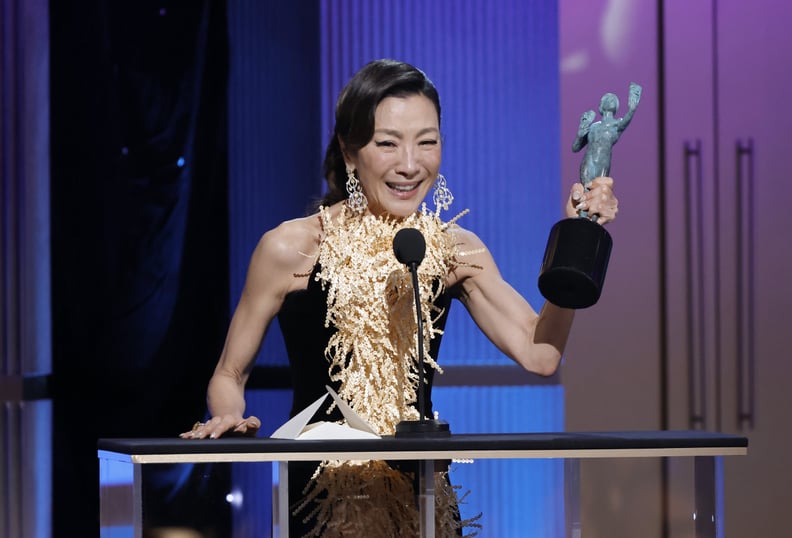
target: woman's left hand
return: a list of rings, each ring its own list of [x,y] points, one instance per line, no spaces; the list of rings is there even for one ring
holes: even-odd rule
[[[605,224],[614,220],[618,212],[618,200],[613,193],[613,179],[609,177],[598,177],[593,180],[587,192],[581,183],[577,182],[572,186],[566,207],[566,213],[568,217],[578,217],[581,211],[586,211],[589,217],[597,216],[596,223]]]

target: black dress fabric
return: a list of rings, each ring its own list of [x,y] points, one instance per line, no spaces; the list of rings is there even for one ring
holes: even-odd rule
[[[325,327],[327,308],[327,294],[315,277],[319,269],[318,264],[313,270],[306,289],[290,292],[285,298],[278,316],[278,320],[289,358],[293,396],[290,418],[327,393],[325,386],[329,385],[338,392],[339,382],[331,382],[329,375],[330,364],[325,356],[325,349],[330,338],[336,330],[335,327]],[[320,462],[291,462],[289,466],[289,506],[294,507],[303,499],[303,491]],[[314,521],[303,522],[302,518],[290,515],[290,536],[302,537],[314,527]],[[435,302],[435,306],[442,308],[442,315],[434,324],[435,328],[442,330],[445,325],[452,297],[446,290]],[[434,370],[426,368],[426,390],[424,402],[424,416],[432,417],[431,392]],[[330,414],[326,412],[331,403],[330,398],[317,412],[311,421],[335,421],[343,418],[336,408]],[[430,341],[428,353],[432,358],[437,358],[442,336],[438,335]]]

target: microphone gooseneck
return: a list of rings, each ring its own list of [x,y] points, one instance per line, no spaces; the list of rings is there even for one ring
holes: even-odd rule
[[[418,368],[418,382],[417,403],[419,415],[419,421],[403,421],[396,425],[396,435],[416,435],[439,434],[446,435],[450,434],[450,430],[446,422],[434,419],[425,419],[425,374],[423,324],[417,268],[425,257],[426,243],[424,238],[420,231],[414,228],[402,228],[395,234],[393,242],[393,250],[398,261],[408,266],[411,272],[415,303],[415,308],[417,328]]]

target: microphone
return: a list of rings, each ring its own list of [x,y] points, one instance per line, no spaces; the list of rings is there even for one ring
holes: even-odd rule
[[[436,419],[426,419],[424,413],[425,392],[424,381],[425,372],[424,359],[424,353],[423,324],[417,268],[424,259],[426,247],[426,242],[420,231],[414,228],[402,228],[395,234],[393,242],[393,250],[396,257],[399,262],[409,267],[412,277],[417,325],[418,369],[418,387],[417,402],[419,414],[419,421],[404,420],[398,423],[395,428],[396,436],[417,436],[433,434],[450,435],[449,423]]]
[[[417,267],[423,260],[425,255],[426,243],[424,238],[420,231],[414,228],[403,228],[396,233],[393,242],[393,247],[394,253],[398,261],[408,266],[412,269],[413,264]]]

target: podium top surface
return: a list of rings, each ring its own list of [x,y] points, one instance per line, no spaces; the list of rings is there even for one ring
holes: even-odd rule
[[[99,458],[141,463],[165,463],[303,461],[334,459],[364,460],[369,459],[390,459],[415,460],[469,458],[492,459],[525,458],[595,458],[747,455],[748,438],[742,436],[712,432],[663,430],[659,431],[512,433],[496,434],[457,434],[433,437],[401,437],[387,436],[377,439],[293,440],[286,439],[229,437],[212,440],[188,440],[177,438],[103,438],[98,441]]]

